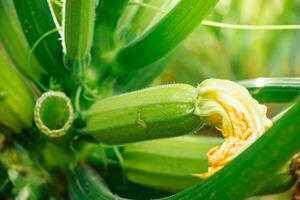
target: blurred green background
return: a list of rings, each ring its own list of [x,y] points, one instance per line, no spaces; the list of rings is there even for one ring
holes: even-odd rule
[[[300,34],[300,30],[239,30],[214,27],[204,25],[200,25],[172,54],[166,68],[158,81],[159,82],[167,83],[178,82],[194,84],[199,83],[201,80],[214,77],[235,80],[263,77],[296,76],[300,76],[300,54],[299,50]],[[300,0],[270,0],[266,1],[258,0],[221,0],[214,11],[207,19],[213,21],[236,24],[263,25],[299,24],[300,20]]]

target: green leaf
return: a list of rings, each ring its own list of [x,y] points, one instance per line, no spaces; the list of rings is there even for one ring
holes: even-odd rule
[[[30,0],[22,1],[14,0],[15,5],[19,19],[24,31],[26,37],[31,48],[36,45],[37,45],[33,53],[39,61],[44,69],[49,73],[49,75],[57,79],[62,83],[69,88],[70,86],[70,80],[67,75],[67,71],[64,67],[62,61],[62,48],[58,31],[52,32],[57,28],[54,23],[47,0]],[[36,42],[43,37],[45,37],[37,44]]]
[[[65,49],[64,56],[64,64],[73,72],[74,78],[79,82],[83,75],[83,71],[90,63],[91,58],[90,55],[90,51],[92,46],[94,30],[94,22],[96,5],[94,0],[79,0],[75,1],[71,0],[65,0],[64,6],[63,27],[63,41]]]
[[[128,16],[122,17],[120,32],[122,41],[129,41],[134,38],[141,34],[150,27],[162,17],[166,13],[159,12],[155,9],[144,6],[143,5],[149,5],[163,9],[164,11],[167,10],[166,12],[171,9],[172,4],[174,4],[174,1],[166,0],[144,0],[142,5],[136,4],[131,4],[131,7],[137,8],[133,6],[140,6],[136,12],[134,9],[129,9],[123,14]],[[144,88],[150,85],[153,80],[166,68],[169,57],[170,56],[166,56],[151,64],[141,69],[126,72],[126,73],[116,80],[115,89],[116,93],[121,93],[125,92],[132,91]],[[129,16],[134,14],[134,16],[132,17]]]
[[[95,54],[99,53],[96,51],[101,51],[103,48],[102,52],[103,51],[110,49],[112,44],[108,43],[113,43],[114,33],[116,30],[119,19],[126,7],[128,3],[128,0],[101,0],[99,5],[97,9],[97,15],[95,25],[95,35],[94,37],[95,41],[94,52]],[[108,36],[110,38],[102,37],[104,36]],[[104,40],[108,38],[108,41]]]
[[[75,200],[76,199],[85,199],[89,200],[96,199],[102,200],[107,199],[119,199],[113,195],[108,189],[99,176],[98,176],[90,170],[85,170],[87,169],[81,166],[77,166],[75,170],[74,174],[69,181],[69,187],[71,192],[70,196]]]
[[[17,15],[13,1],[0,0],[0,25],[1,29],[0,34],[0,40],[9,56],[14,63],[17,68],[25,75],[31,79],[37,81],[45,77],[46,73],[42,68],[34,56],[32,56],[31,62],[29,66],[29,62],[30,48],[27,42]]]
[[[120,50],[117,55],[116,61],[119,65],[122,70],[129,69],[135,69],[140,68],[152,63],[160,58],[165,55],[173,49],[181,42],[196,28],[215,6],[218,0],[181,0],[172,10],[155,25],[143,35],[138,38]]]
[[[172,4],[175,2],[171,0],[144,0],[141,6],[132,2],[129,3],[130,9],[127,9],[123,15],[120,23],[121,25],[119,32],[120,36],[122,42],[126,42],[131,40],[141,34],[150,27],[162,17],[166,13],[159,12],[155,9],[144,6],[143,5],[149,5],[160,8],[167,11],[171,9]],[[155,78],[160,75],[166,67],[170,56],[166,56],[151,64],[141,69],[129,71],[117,79],[115,86],[115,91],[118,93],[132,91],[144,88],[150,85]],[[133,8],[137,8],[134,6],[140,6],[137,11]],[[134,14],[133,18],[130,16]]]
[[[114,53],[113,52],[116,46],[116,42],[115,33],[119,19],[122,14],[128,3],[128,0],[101,0],[99,5],[96,11],[97,11],[95,26],[94,43],[92,53],[94,60],[94,64],[101,67],[100,71],[102,73],[107,69],[109,61],[112,59]]]
[[[98,174],[87,166],[81,166],[77,166],[73,175],[69,180],[69,188],[70,196],[72,200],[84,200],[82,199],[90,200],[95,200],[93,199],[102,200],[126,200],[128,197],[128,200],[135,197],[135,199],[149,199],[154,196],[166,196],[166,194],[161,192],[128,182],[124,182],[124,180],[117,177],[111,178],[113,179],[106,182],[104,182],[102,178],[98,176]],[[123,193],[124,196],[128,196],[127,198],[123,198],[118,196],[114,194],[116,190],[119,192]],[[112,193],[107,187],[106,183],[114,187],[115,191]],[[114,176],[119,172],[115,172],[111,175]],[[135,191],[139,191],[138,193]]]
[[[300,78],[256,78],[258,79],[254,79],[237,82],[240,84],[246,87],[254,98],[261,102],[290,102],[294,100],[300,93]]]

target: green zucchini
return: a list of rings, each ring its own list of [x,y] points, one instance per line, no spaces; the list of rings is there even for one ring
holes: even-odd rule
[[[196,88],[192,86],[183,84],[173,84],[150,88],[117,96],[107,98],[94,103],[87,112],[83,113],[83,117],[87,124],[84,130],[100,142],[111,144],[117,144],[166,137],[173,137],[189,133],[199,129],[202,125],[202,120],[195,114],[195,105],[197,94]]]

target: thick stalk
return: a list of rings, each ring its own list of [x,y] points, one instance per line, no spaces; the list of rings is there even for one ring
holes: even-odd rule
[[[64,58],[64,62],[67,67],[73,72],[74,78],[78,81],[82,80],[83,76],[83,72],[85,68],[89,65],[91,58],[90,51],[92,46],[94,30],[95,10],[96,4],[94,0],[66,0],[64,4],[63,28],[63,32]]]

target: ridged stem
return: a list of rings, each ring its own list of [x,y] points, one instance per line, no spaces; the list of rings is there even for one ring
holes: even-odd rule
[[[98,74],[97,82],[92,84],[101,86],[100,92],[105,95],[105,91],[101,88],[110,88],[114,81],[111,77],[115,78],[116,70],[115,64],[113,61],[117,52],[118,47],[116,30],[118,25],[119,19],[127,5],[128,0],[101,0],[97,9],[97,15],[95,24],[94,45],[92,51],[94,57],[92,66],[97,70]]]
[[[91,59],[90,52],[92,46],[94,29],[95,14],[95,10],[96,4],[94,0],[66,0],[64,4],[63,23],[63,34],[64,58],[64,64],[72,71],[74,76],[79,80],[83,78],[83,71],[90,62]]]

